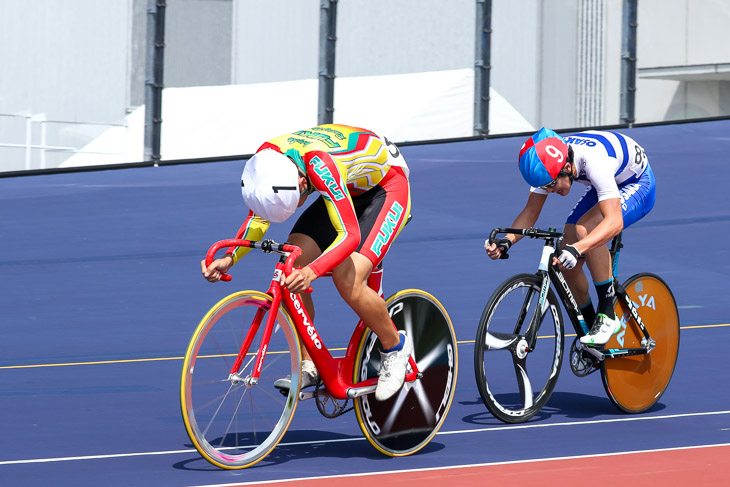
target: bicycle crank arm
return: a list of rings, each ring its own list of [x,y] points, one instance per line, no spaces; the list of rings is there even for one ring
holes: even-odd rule
[[[299,399],[300,401],[314,398],[316,394],[314,390],[308,391],[301,391],[300,389],[299,395]]]
[[[357,387],[349,388],[347,391],[347,396],[350,400],[361,396],[369,394],[374,393],[376,389],[376,385],[369,385],[371,386]]]
[[[365,395],[370,394],[375,392],[377,384],[377,381],[376,383],[366,386],[348,388],[346,394],[348,399],[353,399]],[[409,383],[422,378],[423,376],[423,372],[415,372],[411,371],[406,374],[404,386]]]
[[[615,358],[647,354],[652,350],[645,348],[634,348],[612,349],[598,349],[591,347],[584,347],[583,349],[595,357],[599,360],[603,360],[607,358]]]

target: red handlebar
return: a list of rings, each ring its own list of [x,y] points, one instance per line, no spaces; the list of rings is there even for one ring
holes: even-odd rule
[[[225,247],[241,247],[258,248],[268,252],[284,252],[289,253],[285,263],[285,267],[284,271],[286,275],[291,274],[294,261],[301,255],[302,251],[299,247],[289,244],[279,244],[271,240],[257,241],[253,241],[241,239],[226,239],[215,243],[211,246],[206,255],[205,263],[207,268],[212,263],[218,250]],[[228,274],[222,273],[221,280],[225,281],[229,281],[233,278]]]

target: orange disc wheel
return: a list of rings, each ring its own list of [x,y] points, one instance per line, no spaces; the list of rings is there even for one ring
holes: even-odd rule
[[[605,389],[610,399],[619,409],[629,413],[639,413],[647,410],[657,402],[664,392],[673,374],[679,349],[679,318],[676,303],[671,291],[664,281],[657,276],[649,273],[643,273],[632,276],[622,285],[631,299],[651,337],[656,343],[655,348],[646,354],[614,358],[608,358],[603,361],[601,370]],[[641,348],[644,336],[625,302],[619,297],[615,306],[616,316],[621,320],[623,327],[606,345],[606,349]]]

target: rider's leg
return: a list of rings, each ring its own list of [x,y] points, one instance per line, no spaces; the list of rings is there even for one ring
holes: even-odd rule
[[[610,252],[606,245],[602,245],[586,253],[585,259],[598,295],[597,314],[604,314],[613,319],[615,315],[613,309],[613,290]],[[586,237],[602,220],[603,216],[600,212],[598,206],[594,206],[591,210],[581,217],[576,225],[576,233],[579,240]]]
[[[611,279],[611,262],[610,253],[607,246],[603,245],[584,254],[585,262],[590,272],[594,283],[601,283]],[[564,230],[566,234],[565,242],[569,244],[574,243],[586,237],[598,224],[603,218],[597,205],[580,218],[577,224],[566,224]],[[572,270],[564,270],[564,274],[579,305],[586,303],[590,300],[588,281],[580,262]]]
[[[577,265],[572,269],[563,269],[563,273],[566,278],[583,317],[584,321],[581,325],[587,334],[595,319],[596,314],[594,306],[592,302],[589,290],[589,283],[583,269],[584,259],[579,259]],[[563,231],[566,235],[565,239],[565,243],[570,244],[577,242],[580,238],[577,233],[577,229],[575,224],[566,224]]]
[[[583,343],[589,345],[601,345],[606,343],[610,337],[620,329],[620,324],[616,318],[613,308],[614,304],[613,300],[614,294],[612,278],[610,253],[606,245],[602,245],[585,253],[585,261],[591,275],[598,297],[596,313],[590,332],[579,340]],[[575,242],[584,238],[602,221],[603,217],[597,204],[580,217],[574,226],[575,232]]]
[[[408,362],[413,350],[411,338],[407,337],[404,332],[397,332],[390,318],[385,302],[376,291],[368,287],[367,280],[373,268],[372,260],[356,252],[351,255],[333,271],[333,279],[336,287],[345,301],[358,315],[361,319],[378,337],[383,347],[381,354],[381,365],[375,395],[376,400],[382,401],[389,398],[398,392],[404,384]]]
[[[583,306],[590,301],[589,286],[585,273],[583,271],[583,261],[579,259],[577,265],[572,269],[563,269],[563,273],[570,286],[570,288],[579,306]],[[564,242],[567,244],[573,244],[582,238],[578,234],[577,229],[575,224],[566,224],[563,231],[566,235]]]
[[[362,320],[378,337],[384,348],[388,349],[398,345],[400,337],[392,323],[384,301],[375,291],[368,287],[367,280],[373,268],[371,261],[359,253],[355,252],[337,267],[333,272],[333,281],[338,291],[344,300]]]

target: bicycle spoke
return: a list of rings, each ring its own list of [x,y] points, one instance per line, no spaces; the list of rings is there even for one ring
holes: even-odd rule
[[[244,388],[240,398],[236,401],[237,403],[232,416],[228,424],[221,437],[220,448],[224,446],[225,439],[230,433],[231,427],[238,417],[237,413],[240,408],[241,404],[246,396],[247,390]],[[238,435],[234,435],[235,437],[235,447],[238,448]]]
[[[208,431],[211,426],[216,421],[217,417],[220,412],[223,405],[231,393],[237,389],[232,383],[227,392],[223,395],[221,400],[218,402],[218,406],[212,415],[206,427],[203,431],[203,434],[206,435]],[[202,410],[206,409],[203,406]],[[212,404],[211,402],[207,404]]]
[[[216,403],[219,405],[218,408],[219,409],[225,401],[231,392],[235,392],[236,389],[242,386],[235,386],[231,384],[229,389],[225,393],[213,398],[207,402],[204,403],[198,406],[199,411],[205,411],[211,406]],[[218,382],[229,382],[227,381],[215,381]]]
[[[522,399],[523,409],[528,409],[532,407],[534,403],[533,400],[534,396],[532,387],[526,368],[525,360],[515,360],[514,365],[518,385]]]
[[[496,350],[507,349],[511,347],[514,343],[521,338],[518,336],[508,334],[492,332],[487,332],[485,338],[484,343],[489,350]]]

